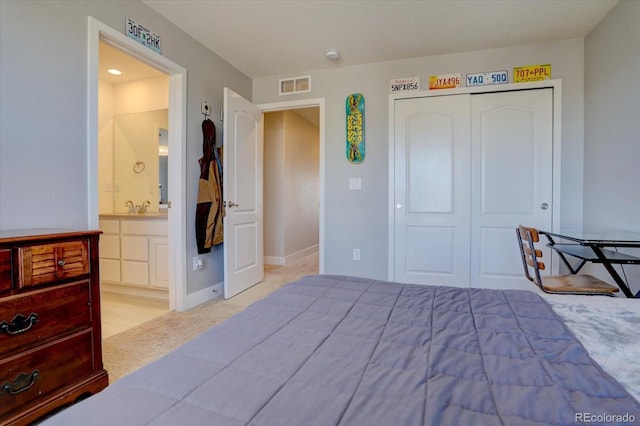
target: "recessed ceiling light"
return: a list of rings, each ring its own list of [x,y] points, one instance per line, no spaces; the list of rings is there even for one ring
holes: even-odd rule
[[[107,72],[113,75],[120,75],[123,73],[120,70],[116,69],[108,69]]]
[[[328,49],[325,54],[328,59],[334,61],[338,60],[340,57],[341,56],[339,51],[336,49]]]

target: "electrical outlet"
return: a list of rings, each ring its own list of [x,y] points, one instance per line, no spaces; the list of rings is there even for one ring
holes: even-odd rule
[[[360,260],[360,249],[358,248],[354,248],[353,251],[353,257],[352,255],[353,260],[358,261]]]
[[[193,271],[203,269],[203,261],[201,257],[202,256],[196,256],[194,257],[193,258]]]

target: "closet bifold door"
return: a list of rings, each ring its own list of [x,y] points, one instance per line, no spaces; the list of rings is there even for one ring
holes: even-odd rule
[[[393,281],[410,283],[495,288],[527,288],[527,283],[522,280],[521,263],[513,241],[513,230],[521,223],[541,229],[550,229],[552,222],[553,157],[553,88],[471,94],[458,94],[394,100],[393,125],[393,171],[394,175],[393,202]]]

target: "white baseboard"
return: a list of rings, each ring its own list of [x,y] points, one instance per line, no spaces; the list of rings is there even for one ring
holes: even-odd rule
[[[280,266],[284,265],[285,259],[284,257],[272,256],[264,256],[264,264],[269,265],[276,265]]]
[[[222,297],[224,296],[223,291],[224,285],[223,281],[196,292],[186,295],[184,310],[192,308],[207,301]],[[274,265],[285,265],[294,262],[319,251],[319,245],[316,245],[293,253],[284,257],[264,256],[264,263]]]
[[[218,298],[223,297],[223,282],[216,283],[217,284],[187,295],[185,302],[184,310],[190,309],[205,302]]]
[[[147,287],[140,287],[132,285],[126,285],[101,281],[100,286],[101,290],[112,293],[134,296],[151,298],[164,301],[168,301],[169,298],[167,289],[159,289]]]
[[[285,256],[264,256],[264,263],[270,265],[280,265],[278,266],[286,265],[301,259],[309,255],[319,252],[319,245],[315,245],[310,247],[306,248]]]

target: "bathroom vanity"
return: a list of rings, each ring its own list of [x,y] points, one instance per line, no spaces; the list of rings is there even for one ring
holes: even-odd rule
[[[113,292],[154,298],[168,301],[169,265],[168,252],[168,228],[167,213],[147,213],[145,214],[100,214],[99,226],[103,234],[100,240],[100,254],[101,286],[103,290]]]

